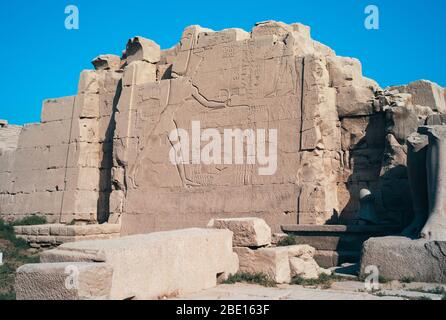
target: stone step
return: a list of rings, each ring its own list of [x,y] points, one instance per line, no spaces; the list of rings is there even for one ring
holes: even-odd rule
[[[339,266],[345,263],[359,263],[361,251],[339,251],[321,250],[317,250],[314,256],[315,261],[317,262],[320,267],[325,268],[330,268],[334,267]]]
[[[291,236],[294,236],[298,244],[307,244],[317,249],[315,259],[321,266],[326,268],[337,266],[343,263],[354,263],[359,262],[360,255],[362,248],[364,242],[370,238],[386,236],[399,233],[401,228],[398,226],[371,226],[353,225],[349,226],[345,225],[284,225],[282,228],[283,232]]]
[[[342,225],[324,225],[320,226],[314,225],[282,225],[282,230],[289,235],[294,236],[299,244],[307,244],[319,250],[338,251],[361,251],[363,242],[372,237],[379,237],[397,234],[400,230],[400,226],[366,226],[354,225],[350,226]]]

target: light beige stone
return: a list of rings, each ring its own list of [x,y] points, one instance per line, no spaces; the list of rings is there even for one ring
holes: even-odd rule
[[[255,218],[233,218],[231,219],[214,219],[209,222],[208,227],[220,229],[227,229],[233,232],[233,245],[236,247],[257,247],[266,246],[271,244],[271,229],[263,219]]]
[[[144,61],[134,61],[127,66],[124,71],[123,80],[123,86],[132,86],[141,85],[146,83],[155,82],[156,80],[156,65],[148,63]]]
[[[437,111],[441,113],[446,113],[446,99],[444,93],[444,89],[437,84],[433,82],[425,80],[419,80],[404,86],[398,86],[389,88],[389,90],[396,90],[402,93],[408,93],[412,95],[413,103],[417,105],[430,107],[432,110]]]
[[[84,263],[68,262],[66,263],[52,263],[28,264],[21,267],[17,270],[15,286],[16,290],[17,300],[102,300],[110,298],[110,292],[112,285],[113,268],[103,263]]]
[[[215,286],[217,282],[217,277],[223,278],[238,271],[238,262],[237,255],[232,252],[232,233],[227,230],[203,229],[188,229],[182,230],[138,235],[109,240],[98,240],[78,242],[61,245],[58,249],[43,252],[40,259],[44,263],[77,259],[95,261],[103,261],[113,268],[113,280],[110,295],[111,299],[125,299],[129,298],[144,299],[155,298],[175,292],[194,292]]]
[[[290,246],[284,247],[288,250],[290,258],[293,257],[299,257],[304,256],[313,257],[316,251],[316,249],[308,245],[294,245]]]
[[[263,248],[256,250],[244,247],[235,247],[234,250],[238,255],[240,263],[240,271],[253,274],[260,273],[267,275],[269,278],[277,283],[289,283],[291,279],[290,274],[289,254],[287,248]]]
[[[124,235],[189,227],[205,227],[210,219],[251,216],[264,219],[275,232],[280,232],[282,224],[301,224],[352,223],[358,214],[358,190],[367,187],[375,194],[378,213],[399,224],[411,209],[407,177],[405,139],[414,124],[436,121],[442,123],[438,112],[444,112],[445,89],[425,80],[383,91],[377,83],[363,76],[361,64],[356,58],[339,57],[328,47],[312,39],[309,27],[296,23],[289,25],[275,20],[256,23],[251,33],[238,29],[211,30],[194,25],[185,29],[177,45],[161,51],[158,45],[141,37],[131,39],[121,60],[116,56],[100,56],[97,60],[99,70],[84,70],[80,76],[77,96],[47,100],[43,106],[41,123],[22,126],[2,125],[0,129],[0,215],[8,219],[17,219],[32,214],[44,215],[52,222],[94,223],[98,221],[122,222]],[[222,134],[225,129],[278,129],[277,170],[272,176],[259,175],[260,164],[197,164],[171,165],[168,155],[173,143],[168,136],[171,131],[183,128],[190,134],[192,121],[200,121],[202,129],[215,128]]]
[[[48,99],[43,102],[41,117],[41,122],[45,122],[61,120],[71,119],[73,114],[74,102],[77,97],[71,96],[72,97],[67,97],[55,99]]]
[[[298,276],[303,278],[306,279],[314,279],[318,278],[320,273],[319,271],[319,267],[313,258],[306,259],[295,257],[291,257],[290,260],[290,264],[291,276],[294,277]]]
[[[121,60],[119,56],[109,54],[107,55],[100,55],[93,60],[92,63],[96,70],[117,70],[120,68],[121,64]]]
[[[152,41],[142,37],[138,36],[129,40],[127,44],[126,51],[126,57],[128,65],[134,61],[144,61],[150,63],[156,63],[160,61],[160,49],[159,45]]]

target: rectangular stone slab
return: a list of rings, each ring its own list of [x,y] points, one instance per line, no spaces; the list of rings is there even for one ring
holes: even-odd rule
[[[238,257],[232,250],[232,232],[226,230],[204,229],[187,229],[175,231],[154,233],[124,237],[118,239],[87,241],[63,244],[56,249],[41,253],[41,262],[51,262],[76,260],[81,261],[102,261],[113,267],[114,272],[111,293],[111,299],[151,299],[172,294],[194,292],[216,286],[218,278],[238,272]]]

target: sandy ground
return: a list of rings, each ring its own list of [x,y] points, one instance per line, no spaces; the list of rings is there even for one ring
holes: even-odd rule
[[[192,294],[179,296],[173,299],[202,300],[380,300],[441,300],[444,294],[441,290],[446,290],[446,285],[418,283],[411,283],[407,284],[395,282],[380,285],[380,289],[373,292],[367,292],[363,282],[355,281],[334,282],[328,289],[306,287],[295,285],[281,285],[271,288],[248,284],[244,284],[220,285],[214,288]]]

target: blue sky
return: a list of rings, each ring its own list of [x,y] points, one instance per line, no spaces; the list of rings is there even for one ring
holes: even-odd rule
[[[442,0],[293,0],[219,1],[129,0],[123,1],[105,0],[46,0],[32,1],[17,0],[0,2],[0,37],[2,44],[0,52],[3,75],[0,79],[0,118],[18,124],[40,121],[41,104],[43,99],[76,94],[80,70],[91,68],[90,60],[99,54],[108,53],[121,54],[129,37],[139,35],[152,39],[165,48],[173,46],[179,39],[184,27],[195,23],[216,30],[232,27],[239,27],[249,31],[256,21],[277,20],[289,23],[300,22],[311,26],[313,38],[332,47],[340,55],[359,58],[362,62],[365,75],[376,80],[382,86],[407,83],[421,78],[432,80],[446,87],[446,69],[445,64],[446,50],[446,1]],[[380,30],[368,30],[364,27],[365,7],[371,4],[377,5],[380,10]],[[64,24],[66,16],[65,7],[70,4],[77,5],[80,13],[80,30],[66,30]]]

